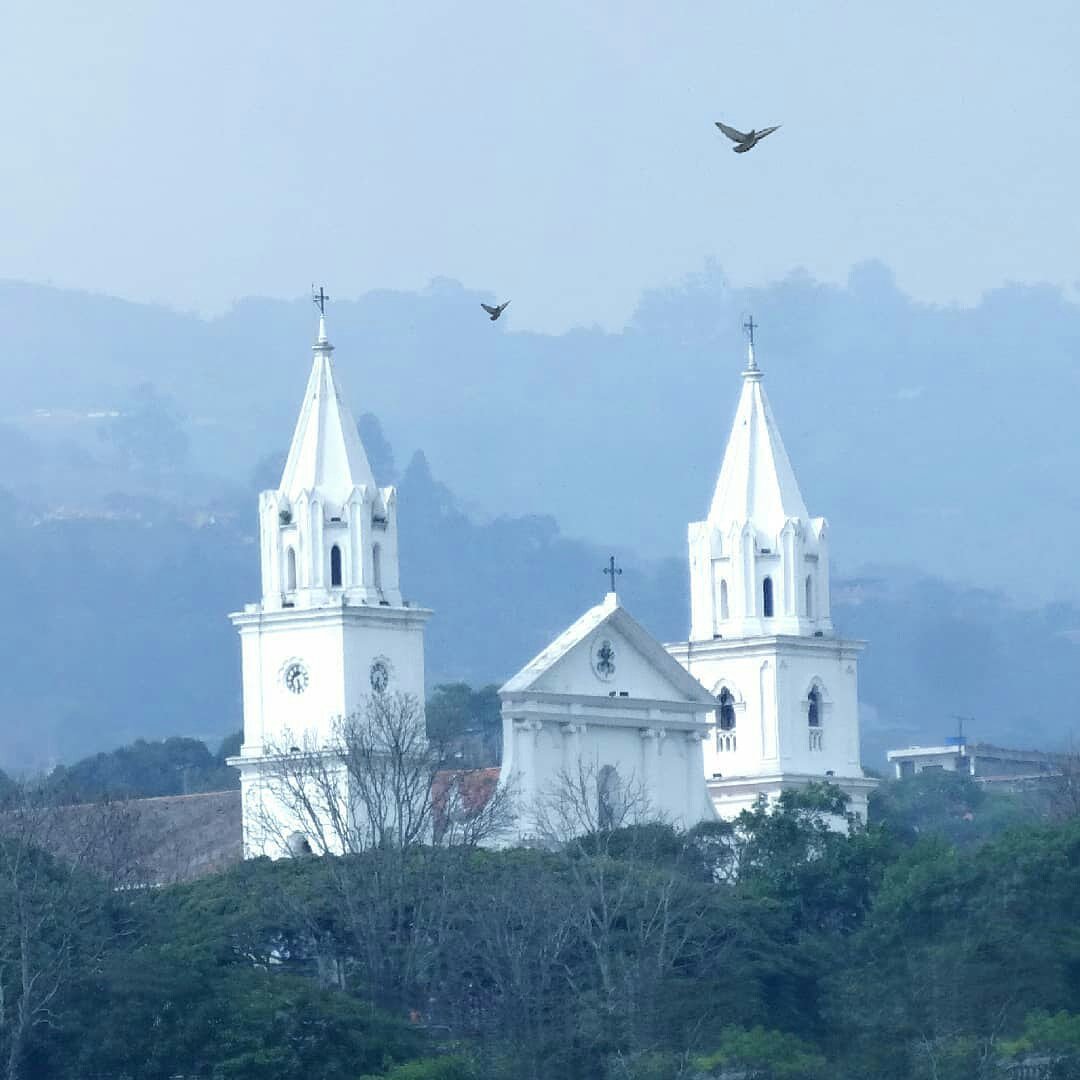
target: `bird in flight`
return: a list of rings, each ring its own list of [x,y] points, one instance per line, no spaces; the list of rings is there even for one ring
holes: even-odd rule
[[[751,149],[762,139],[778,129],[781,125],[774,126],[765,128],[759,131],[752,130],[748,133],[744,133],[717,120],[716,125],[724,135],[736,143],[733,149],[735,153],[744,153]]]
[[[511,301],[507,301],[499,305],[492,306],[482,303],[480,305],[490,317],[490,321],[496,321],[502,314],[506,307],[508,307]]]

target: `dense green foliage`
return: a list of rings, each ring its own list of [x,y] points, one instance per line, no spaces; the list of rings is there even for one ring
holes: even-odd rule
[[[482,768],[497,765],[501,762],[502,725],[501,706],[497,685],[490,684],[477,690],[462,682],[436,685],[426,700],[425,712],[429,736],[448,749],[447,758],[466,768]]]
[[[948,771],[927,770],[898,782],[884,784],[871,794],[871,819],[908,841],[934,836],[962,848],[980,844],[1011,826],[1052,816],[1061,807],[1070,817],[1074,809],[1067,806],[1070,784],[1066,781],[1013,791],[987,787],[966,774]]]
[[[105,798],[142,798],[223,790],[238,787],[238,772],[225,764],[225,758],[238,752],[239,736],[229,736],[215,754],[201,740],[179,737],[148,741],[140,739],[128,746],[87,757],[70,766],[59,765],[41,782],[49,797],[60,802],[82,802]]]
[[[0,1065],[9,1077],[388,1078],[392,1080],[659,1080],[720,1077],[766,1080],[972,1080],[1021,1064],[1046,1077],[1080,1076],[1080,819],[1045,820],[1023,798],[986,794],[964,777],[887,783],[874,803],[875,822],[844,835],[830,829],[844,801],[828,786],[785,795],[779,807],[679,834],[660,824],[593,833],[555,850],[490,851],[466,848],[379,850],[351,857],[249,862],[189,885],[122,893],[41,853],[27,833],[0,844]]]

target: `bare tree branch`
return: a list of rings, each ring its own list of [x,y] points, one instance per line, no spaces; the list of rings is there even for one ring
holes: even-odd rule
[[[445,749],[427,737],[422,707],[414,696],[401,694],[372,694],[361,713],[335,720],[328,740],[320,741],[310,734],[298,737],[286,731],[280,743],[266,746],[261,788],[245,810],[258,847],[280,854],[297,853],[299,835],[316,854],[353,854],[388,847],[404,851],[427,843],[476,846],[508,827],[512,814],[510,790],[498,787],[492,771],[447,770]]]

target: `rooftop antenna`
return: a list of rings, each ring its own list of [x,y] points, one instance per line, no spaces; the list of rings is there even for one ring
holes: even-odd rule
[[[951,718],[957,721],[958,725],[958,731],[957,738],[962,741],[964,740],[964,723],[973,724],[975,718],[956,714],[952,714]]]

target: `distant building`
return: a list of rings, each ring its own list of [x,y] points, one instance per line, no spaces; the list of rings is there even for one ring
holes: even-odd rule
[[[984,784],[1018,785],[1060,775],[1065,755],[1033,750],[1020,750],[1008,749],[982,742],[969,743],[963,735],[945,738],[942,745],[924,747],[916,746],[888,751],[887,758],[893,765],[897,779],[929,771],[958,772],[969,776]]]

